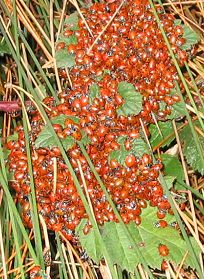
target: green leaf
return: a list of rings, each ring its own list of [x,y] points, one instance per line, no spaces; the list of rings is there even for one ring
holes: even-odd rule
[[[111,75],[111,71],[107,69],[104,69],[102,74],[94,78],[97,82],[102,80],[106,75]]]
[[[132,154],[136,156],[137,157],[142,157],[143,154],[149,154],[149,150],[148,146],[145,141],[141,138],[137,138],[139,139],[133,139],[132,142],[132,148],[130,152]]]
[[[67,50],[66,47],[65,49],[61,49],[56,52],[55,57],[58,69],[59,68],[73,67],[75,64],[75,56],[74,54],[70,54]]]
[[[36,140],[35,141],[35,146],[36,148],[45,147],[51,148],[57,145],[54,137],[53,135],[49,130],[47,126],[45,126],[39,134]],[[77,124],[80,122],[79,118],[75,116],[69,116],[61,114],[61,115],[55,117],[51,119],[51,123],[54,124],[60,124],[64,129],[65,127],[65,120],[68,118],[72,120]],[[67,150],[73,147],[73,146],[76,142],[76,141],[72,136],[68,136],[64,139],[60,139],[61,142],[64,148]],[[87,136],[86,132],[82,130],[81,132],[82,134],[82,139],[79,141],[86,146],[87,145],[91,142],[90,138]]]
[[[183,149],[184,155],[186,159],[188,164],[195,170],[199,172],[203,175],[204,173],[204,167],[202,162],[202,158],[200,157],[199,152],[195,143],[194,139],[192,135],[191,129],[189,125],[188,125],[182,129],[179,134],[180,135],[180,139],[182,140],[184,144]],[[198,138],[202,149],[204,150],[204,138],[198,134]],[[201,129],[200,125],[198,121],[194,121],[194,126],[198,126]]]
[[[160,131],[159,131],[157,126],[154,124],[150,124],[149,129],[151,135],[150,139],[150,143],[153,148],[157,146],[159,144],[173,132],[174,132],[173,128],[172,123],[171,121],[167,121],[163,122],[162,121],[158,121],[158,124]],[[175,138],[175,136],[173,135],[165,141],[161,146],[162,147],[168,146]],[[160,135],[162,134],[162,136]],[[160,133],[161,131],[161,134]]]
[[[123,150],[119,149],[121,150],[115,150],[110,153],[109,157],[109,161],[113,159],[115,159],[120,165],[124,165],[125,167],[125,161],[126,157],[130,154],[129,153],[127,150]]]
[[[64,36],[62,33],[59,37],[58,41],[56,42],[58,43],[62,42],[66,44],[66,46],[71,45],[76,45],[78,41],[77,37],[75,35],[71,35],[67,37],[68,36]]]
[[[78,21],[79,21],[78,12],[74,12],[65,19],[64,24],[65,25],[67,26],[68,25],[69,30],[76,31],[74,30],[79,30]]]
[[[181,20],[175,20],[174,23],[174,25],[180,25],[182,27],[184,31],[183,38],[187,39],[186,40],[185,44],[183,44],[180,48],[184,50],[190,50],[192,46],[198,43],[200,39],[198,34],[188,26],[183,24],[181,24]]]
[[[175,181],[175,177],[173,176],[165,176],[163,177],[168,188],[169,189],[171,189],[173,186],[173,182]]]
[[[159,228],[155,227],[155,224],[158,219],[156,215],[157,209],[149,206],[142,211],[141,217],[142,221],[141,225],[134,228],[132,223],[128,226],[132,227],[132,235],[137,236],[135,239],[137,242],[139,234],[141,239],[145,246],[140,247],[140,251],[144,253],[143,254],[147,262],[151,267],[160,269],[161,263],[164,258],[160,256],[158,252],[158,248],[159,244],[165,244],[169,249],[169,255],[164,259],[169,259],[177,264],[180,263],[187,250],[187,246],[185,241],[183,240],[178,231],[173,228],[169,226],[165,228]],[[192,259],[189,254],[184,264],[188,266],[194,267]],[[168,218],[165,218],[169,225],[170,224],[175,221],[175,217],[168,215]],[[199,254],[199,250],[194,242],[193,246],[197,255]]]
[[[132,147],[131,150],[126,150],[124,144],[124,143],[127,138],[127,136],[120,136],[117,140],[117,141],[120,145],[120,148],[121,149],[112,151],[109,156],[109,161],[113,159],[114,159],[120,164],[126,166],[125,164],[125,160],[128,155],[132,154],[137,157],[141,157],[144,153],[149,154],[149,150],[147,145],[145,141],[141,138],[137,139],[133,139],[131,142]]]
[[[172,113],[165,118],[168,119],[172,119],[170,120],[182,117],[186,115],[186,110],[185,103],[181,102],[177,102],[179,103],[175,103],[172,107]]]
[[[111,73],[112,72],[108,69],[104,69],[103,72],[103,77],[106,75],[110,75]]]
[[[100,88],[97,84],[93,84],[89,86],[89,94],[90,104],[92,104],[94,99],[99,97],[100,95]]]
[[[3,149],[2,152],[3,152],[3,156],[4,160],[7,160],[11,152],[11,150],[7,149]]]
[[[58,41],[58,43],[63,42],[67,45],[66,46],[70,45],[71,44],[77,44],[78,40],[76,36],[75,35],[71,35],[67,37],[68,36],[60,35]]]
[[[10,171],[8,166],[6,166],[6,177],[8,181],[10,181],[15,180],[14,175],[14,171]]]
[[[44,128],[39,134],[36,140],[35,141],[35,147],[37,148],[46,147],[53,148],[51,147],[56,146],[56,144],[55,140],[53,136],[49,130]]]
[[[15,132],[13,134],[7,137],[7,142],[10,141],[17,141],[18,139],[18,134],[19,133]]]
[[[43,100],[47,95],[46,91],[46,87],[44,85],[40,85],[39,88],[40,89],[38,90],[35,86],[34,90],[36,94],[42,102]],[[39,90],[41,91],[42,94],[40,94],[39,95]]]
[[[161,269],[161,264],[164,258],[159,255],[158,248],[160,244],[165,244],[169,249],[169,255],[164,259],[170,260],[178,264],[180,263],[187,250],[187,246],[185,242],[181,237],[178,231],[173,228],[169,226],[165,228],[159,228],[155,227],[155,223],[156,223],[158,219],[156,215],[157,209],[150,206],[143,210],[141,216],[142,222],[138,227],[131,221],[127,226],[127,227],[135,242],[135,247],[130,243],[129,238],[125,236],[121,224],[115,223],[110,222],[105,224],[104,229],[105,239],[107,246],[108,251],[113,259],[112,260],[116,263],[120,265],[122,269],[125,269],[130,272],[133,272],[136,265],[140,262],[136,252],[135,252],[136,245],[139,250],[139,253],[143,255],[148,265],[153,268]],[[194,267],[193,262],[189,254],[184,265]],[[169,225],[175,221],[174,216],[168,216],[167,220]],[[194,242],[193,245],[197,254],[199,253],[199,250]]]
[[[69,136],[68,135],[65,139],[61,139],[62,144],[65,150],[67,150],[73,147],[75,143],[75,141],[73,137]]]
[[[76,116],[68,116],[68,118],[72,120],[74,123],[79,124],[80,122],[80,118]]]
[[[106,245],[109,254],[113,262],[114,263],[118,265],[123,269],[121,270],[126,270],[133,273],[136,266],[139,262],[135,249],[136,248],[132,246],[132,243],[129,238],[124,231],[124,230],[121,224],[113,222],[107,222],[104,226],[102,236]],[[142,239],[138,236],[140,235],[135,235],[135,224],[133,224],[134,236],[136,239],[136,243],[142,242]],[[127,229],[131,229],[130,223]]]
[[[179,103],[175,103],[172,107],[172,109],[171,114],[166,116],[166,120],[170,120],[182,117],[186,115],[186,110],[185,103],[181,102],[177,102]],[[161,110],[165,110],[167,106],[165,102],[163,101],[161,101],[160,104],[160,108]],[[171,92],[171,95],[177,95],[176,91],[174,88]]]
[[[9,48],[6,42],[5,41],[4,39],[1,43],[0,41],[0,56],[2,56],[6,54],[9,54],[10,56],[11,53]]]
[[[64,129],[64,126],[65,128],[64,123],[67,118],[70,118],[66,115],[61,114],[61,115],[55,117],[51,119],[52,124],[60,124]]]
[[[172,110],[171,114],[166,116],[166,119],[173,120],[171,119],[183,118],[186,114],[186,107],[185,102],[179,101],[181,102],[177,102],[172,106]],[[179,96],[181,93],[180,89],[177,82],[175,86],[170,92],[170,96]],[[163,107],[164,110],[166,107],[167,106],[165,102],[161,101],[160,103],[161,105],[159,106]]]
[[[176,19],[175,21],[174,19],[174,25],[182,25],[182,21],[180,19]]]
[[[127,136],[119,136],[117,140],[117,141],[121,146],[122,147],[124,148],[124,144],[127,138]]]
[[[42,131],[39,134],[36,140],[35,141],[35,147],[37,148],[41,148],[46,147],[51,148],[56,146],[56,142],[54,137],[52,133],[51,133],[47,127],[44,127]],[[67,150],[71,148],[72,148],[75,143],[75,141],[73,137],[69,136],[68,135],[65,139],[61,139],[61,142],[66,151]]]
[[[148,265],[152,268],[156,268],[160,269],[163,259],[170,260],[177,264],[179,264],[183,258],[187,250],[186,242],[183,240],[179,232],[171,226],[171,223],[175,222],[175,217],[169,214],[165,218],[168,224],[168,226],[164,228],[159,228],[154,225],[158,221],[157,214],[157,208],[148,206],[147,208],[143,210],[141,216],[142,222],[138,227],[131,221],[127,226],[129,232],[134,240],[133,244],[124,231],[123,227],[120,223],[110,222],[106,222],[101,229],[101,233],[103,241],[106,245],[106,247],[112,262],[120,266],[121,268],[133,273],[136,266],[140,262],[139,254],[142,254]],[[82,246],[86,251],[87,253],[94,261],[99,262],[102,257],[102,248],[97,241],[97,240],[93,229],[86,235],[83,234],[83,229],[87,220],[83,220],[77,228],[77,232]],[[165,257],[160,256],[158,249],[160,244],[165,244],[169,249],[169,255]],[[194,264],[190,254],[188,255],[184,263],[185,266],[190,266],[194,269]],[[190,238],[196,254],[199,254],[200,250],[193,238]]]
[[[91,229],[89,233],[85,235],[83,232],[83,229],[87,222],[87,219],[82,219],[80,223],[77,227],[75,231],[75,233],[79,235],[79,240],[82,246],[86,252],[87,254],[94,262],[99,263],[103,256],[103,248],[101,245],[96,233],[94,229]]]
[[[198,34],[193,30],[189,27],[185,25],[183,27],[184,31],[184,35],[182,36],[186,39],[186,43],[180,47],[182,48],[180,49],[187,50],[191,49],[192,46],[198,43],[200,39]]]
[[[64,129],[65,127],[64,123],[67,118],[71,119],[73,121],[77,124],[78,124],[80,120],[79,119],[78,117],[74,116],[70,116],[62,114],[60,115],[55,117],[51,119],[52,124],[60,124]]]
[[[78,40],[76,36],[75,35],[71,35],[67,37],[66,38],[64,41],[67,45],[73,44],[77,44]]]
[[[164,164],[164,172],[166,176],[171,176],[175,178],[176,178],[177,181],[179,181],[183,182],[184,178],[184,174],[182,166],[180,162],[177,157],[172,155],[167,154],[163,153],[165,154],[161,154],[162,163]]]
[[[123,115],[127,116],[130,115],[135,115],[139,114],[142,108],[142,95],[138,92],[135,89],[134,85],[130,83],[124,82],[120,82],[118,86],[118,91],[124,100],[124,102],[117,110],[117,112],[118,116]]]
[[[88,136],[85,131],[82,130],[81,132],[82,136],[82,139],[80,141],[82,144],[86,146],[87,145],[91,143],[91,140]]]

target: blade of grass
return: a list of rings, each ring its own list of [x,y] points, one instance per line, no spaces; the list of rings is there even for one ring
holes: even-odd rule
[[[59,25],[56,35],[56,41],[57,43],[60,34],[64,19],[65,15],[66,6],[67,4],[67,0],[63,0],[63,7],[61,13],[59,24]]]
[[[30,252],[36,263],[37,264],[38,264],[38,260],[37,259],[34,251],[30,242],[30,240],[23,225],[20,217],[12,198],[7,186],[7,178],[5,166],[3,158],[3,153],[1,143],[1,138],[0,141],[0,153],[1,161],[0,178],[1,184],[3,188],[6,195],[9,207],[10,215],[13,213],[18,223],[22,234],[28,245]]]
[[[204,216],[204,211],[203,207],[202,207],[198,204],[199,203],[194,200],[194,202],[195,206],[196,206],[203,216]]]
[[[48,79],[41,66],[36,57],[29,44],[25,38],[25,37],[21,31],[19,30],[18,25],[14,24],[16,32],[18,32],[18,35],[20,35],[20,36],[29,52],[33,60],[39,71],[41,75],[44,79],[46,83],[52,94],[52,95],[56,101],[57,102],[58,102],[58,98],[57,98],[55,90]],[[20,53],[19,56],[17,57],[20,57]],[[35,77],[37,76],[35,75],[34,75]],[[18,38],[18,36],[16,37]]]
[[[22,102],[23,108],[22,106],[23,124],[25,135],[25,141],[26,151],[28,162],[28,171],[30,179],[31,197],[32,202],[31,206],[32,210],[33,227],[35,239],[36,248],[37,252],[37,256],[39,260],[40,264],[43,270],[45,268],[44,263],[43,255],[42,242],[40,228],[38,215],[37,208],[35,192],[34,181],[32,169],[31,154],[29,139],[29,132],[30,126],[28,118],[27,113],[23,104]],[[17,15],[16,15],[14,23],[16,23],[14,27],[15,33],[16,52],[18,57],[21,57],[20,48],[20,46],[17,27],[18,25],[17,19]],[[18,72],[19,86],[23,86],[22,77],[20,68],[18,68]],[[16,13],[16,5],[14,5],[14,10]],[[24,96],[22,93],[22,98],[23,100]]]
[[[41,19],[42,17],[44,24],[45,22],[44,27],[44,29],[48,37],[49,35],[49,22],[48,17],[45,11],[46,10],[41,7],[36,3],[35,8],[36,6],[37,13],[40,17]]]
[[[57,64],[55,57],[55,49],[54,44],[55,46],[54,41],[55,43],[54,36],[54,16],[53,11],[54,13],[53,8],[53,1],[50,1],[50,31],[51,41],[51,45],[52,55],[54,59],[54,67],[55,77],[58,89],[58,92],[61,92],[62,90],[61,84],[60,82],[59,75],[58,71]]]
[[[26,39],[23,34],[23,33],[19,31],[19,33],[18,33],[22,40],[25,45],[25,46],[34,62],[40,74],[42,79],[44,79],[45,82],[52,95],[57,103],[59,103],[59,100],[56,94],[56,92],[51,83],[47,77],[45,72],[43,70],[39,62]],[[36,77],[35,72],[32,72],[34,77]]]
[[[17,0],[19,4],[20,3],[22,5],[21,12],[22,10],[25,11],[32,20],[37,27],[40,32],[42,36],[47,42],[49,46],[48,48],[48,50],[51,45],[51,42],[49,38],[45,32],[44,31],[44,30],[34,16],[28,7],[25,3],[25,2],[21,0]],[[18,5],[19,7],[21,6],[19,5]]]
[[[11,208],[9,208],[11,221],[12,225],[12,231],[13,231],[12,235],[14,239],[16,253],[17,259],[16,257],[17,261],[17,267],[19,267],[21,276],[22,279],[25,279],[23,266],[22,264],[21,257],[20,246],[19,244],[21,243],[18,237],[17,229],[16,227],[16,223],[14,217],[13,212]]]
[[[32,24],[27,22],[24,18],[19,18],[23,21],[22,22],[27,29],[32,35],[33,37],[40,46],[48,60],[52,59],[52,57],[39,36],[37,31],[35,29]],[[0,4],[2,7],[2,9],[9,18],[13,21],[13,16],[12,18],[11,14],[8,9],[4,2],[1,1]],[[14,25],[13,25],[14,27],[16,26]],[[32,25],[32,29],[31,27]],[[15,6],[14,7],[15,9]],[[19,13],[19,10],[18,11]]]
[[[60,238],[58,233],[54,234],[56,235],[57,247],[58,252],[59,252],[60,259],[62,267],[62,272],[64,276],[63,278],[68,279],[68,276],[65,263],[65,259],[64,258],[62,249],[61,244]],[[60,269],[61,271],[61,268]]]
[[[188,208],[185,209],[185,210],[188,215],[188,217],[186,214],[186,218],[188,222],[192,225],[193,225],[192,216],[192,214]],[[202,223],[197,219],[196,218],[196,222],[199,227],[198,228],[199,232],[204,235],[204,227]]]
[[[188,192],[189,202],[191,211],[190,211],[193,223],[194,231],[197,239],[200,241],[200,239],[198,229],[197,219],[196,217],[195,210],[192,197],[192,194],[189,190]],[[199,256],[200,260],[200,266],[203,273],[203,267],[202,254],[201,252]]]
[[[69,0],[75,7],[80,16],[84,23],[88,31],[92,38],[93,37],[94,37],[92,32],[88,25],[87,21],[86,20],[81,12],[78,4],[76,0]],[[89,54],[89,51],[88,52]]]
[[[97,42],[106,30],[116,16],[123,5],[125,1],[123,0],[122,0],[120,4],[109,21],[105,26],[103,29],[96,38],[90,47],[87,52],[88,55],[92,49]],[[83,17],[82,18],[83,20]],[[85,22],[86,24],[86,21]]]
[[[31,242],[28,236],[25,228],[23,224],[20,216],[16,208],[15,204],[8,188],[8,186],[5,179],[3,174],[0,168],[0,182],[6,196],[7,202],[9,206],[10,210],[10,212],[12,212],[21,230],[22,235],[28,246],[28,248],[33,259],[36,265],[39,265],[39,263],[34,250],[32,246]]]
[[[2,225],[1,216],[0,219],[0,250],[1,260],[3,272],[4,278],[7,279],[7,273],[6,260],[4,250],[4,243],[3,238]]]
[[[56,7],[57,11],[61,13],[61,10],[58,0],[54,0],[54,3]],[[60,3],[61,5],[61,2]]]
[[[67,245],[67,249],[69,256],[70,261],[71,269],[73,273],[74,279],[79,279],[79,278],[75,262],[72,251],[67,244],[66,247]]]
[[[191,81],[195,89],[201,103],[202,107],[204,107],[204,102],[199,90],[197,86],[192,73],[190,69],[190,68],[186,62],[185,61],[185,66],[187,70],[189,77],[190,75]]]
[[[202,252],[203,254],[204,252],[204,248],[200,240],[198,239],[191,226],[185,217],[185,215],[180,209],[175,200],[173,199],[174,204],[179,214],[184,222],[188,228],[190,232],[196,241]],[[201,274],[203,274],[202,272],[201,270]],[[200,267],[199,268],[200,270]]]
[[[36,199],[35,189],[35,185],[34,181],[32,165],[31,152],[29,138],[29,130],[26,122],[25,119],[24,121],[25,117],[23,117],[23,122],[24,126],[25,137],[26,153],[27,157],[28,171],[30,179],[30,184],[32,205],[32,213],[31,217],[33,217],[32,220],[33,228],[35,239],[37,254],[40,264],[43,270],[45,268],[44,263],[43,254],[42,241],[38,213]],[[26,114],[26,111],[23,111],[23,116]]]
[[[50,277],[50,266],[49,262],[51,262],[50,245],[48,234],[47,227],[45,222],[42,216],[40,214],[39,216],[40,221],[42,228],[43,234],[43,238],[45,243],[45,247],[43,252],[43,256],[45,256],[45,258],[48,258],[48,263],[46,265],[46,275],[49,279]]]
[[[191,192],[200,199],[204,201],[204,196],[203,198],[202,194],[199,193],[199,191],[190,186],[187,185],[187,184],[180,182],[182,181],[177,181],[177,183]]]
[[[65,248],[65,246],[63,242],[61,245],[63,254],[63,258],[64,257],[68,272],[70,279],[75,279],[73,276],[73,274],[71,268],[69,264],[69,262]]]
[[[82,262],[82,261],[75,250],[74,249],[70,243],[64,236],[60,231],[59,234],[61,237],[66,243],[68,248],[70,249],[77,260],[82,268],[84,272],[84,274],[87,278],[88,279],[90,278]]]
[[[177,270],[176,275],[176,279],[179,278],[180,272],[185,261],[188,254],[188,251],[187,251],[184,256]]]
[[[9,219],[10,219],[9,213],[8,206],[7,202],[4,200],[6,200],[5,196],[3,192],[3,190],[1,190],[1,196],[4,195],[2,199],[1,206],[0,208],[2,209],[1,214],[2,225],[3,224],[5,225],[2,228],[3,237],[4,241],[5,253],[6,264],[7,266],[9,256],[10,254],[10,247],[14,246],[12,244],[13,239],[10,238],[10,233],[9,226],[10,228],[10,223]],[[11,242],[11,246],[10,244]]]

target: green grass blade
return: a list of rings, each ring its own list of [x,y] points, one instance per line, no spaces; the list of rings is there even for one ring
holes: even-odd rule
[[[203,108],[204,108],[204,102],[199,90],[196,83],[192,73],[187,63],[185,61],[185,66],[189,75],[189,76],[197,94],[198,94],[199,100],[200,101]],[[204,129],[203,121],[201,119],[200,123],[203,129]],[[199,120],[200,119],[200,115],[198,115],[200,113],[197,113],[197,116],[199,116]],[[197,107],[195,103],[193,99],[193,102],[197,109]],[[191,97],[192,99],[192,96]]]
[[[21,218],[13,200],[13,199],[8,188],[8,186],[1,170],[0,168],[0,183],[5,193],[7,204],[8,202],[10,212],[12,211],[13,214],[15,218],[15,220],[18,224],[20,228],[22,235],[28,246],[28,248],[33,259],[36,265],[39,265],[39,261],[38,260],[27,233],[23,224]]]
[[[59,265],[59,268],[62,272],[63,274],[63,278],[61,275],[61,278],[67,279],[69,278],[67,272],[64,258],[62,249],[61,244],[60,238],[58,233],[54,234],[56,235],[57,249],[59,253],[61,264],[61,268]]]
[[[23,123],[25,134],[26,151],[28,160],[28,171],[30,178],[31,193],[32,203],[33,228],[37,254],[40,264],[43,270],[45,268],[44,264],[43,253],[41,236],[40,229],[38,214],[37,209],[35,193],[34,182],[32,170],[31,156],[29,138],[29,134],[26,119],[25,111],[24,110],[22,114],[23,116]],[[21,57],[20,48],[19,38],[18,33],[18,26],[16,10],[16,2],[14,1],[13,9],[14,11],[14,18],[13,22],[14,28],[14,33],[16,48],[16,53],[17,57]],[[19,84],[22,88],[23,86],[23,80],[21,68],[18,68],[18,74]],[[21,94],[22,99],[24,100],[24,96],[25,95]]]
[[[199,204],[199,203],[194,200],[195,201],[193,201],[195,205],[202,215],[204,216],[204,210]]]
[[[52,95],[58,104],[59,102],[59,100],[57,96],[56,92],[51,83],[47,77],[45,72],[43,70],[39,62],[26,39],[25,38],[22,32],[21,33],[19,29],[19,36],[20,36],[22,40],[25,45],[25,46],[34,62],[36,67],[37,67],[38,70],[41,75],[41,78],[43,78],[46,84]]]
[[[188,184],[182,183],[180,182],[182,181],[177,181],[177,183],[188,190],[190,190],[195,196],[204,201],[204,199],[203,195],[199,193],[199,191],[190,186],[186,185]]]
[[[38,13],[40,16],[40,18],[42,18],[45,24],[44,29],[44,30],[48,36],[50,36],[49,31],[49,22],[48,17],[44,9],[39,6],[36,6],[36,9]]]
[[[10,207],[10,216],[12,227],[12,231],[13,231],[12,235],[14,239],[14,243],[16,250],[15,248],[16,254],[16,267],[20,268],[20,272],[21,276],[22,279],[25,279],[23,265],[22,267],[21,253],[20,249],[20,245],[19,245],[21,242],[19,238],[19,234],[17,232],[16,224],[12,209]]]

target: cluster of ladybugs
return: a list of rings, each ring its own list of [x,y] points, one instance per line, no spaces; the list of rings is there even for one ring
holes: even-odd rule
[[[141,222],[141,209],[147,207],[147,201],[158,208],[158,218],[163,219],[167,212],[171,213],[170,205],[158,180],[159,172],[162,168],[162,161],[153,162],[151,157],[147,152],[140,156],[136,156],[132,150],[133,144],[145,136],[149,137],[148,125],[154,122],[155,118],[164,120],[167,115],[171,113],[173,104],[179,101],[179,97],[170,93],[178,78],[176,70],[168,53],[167,48],[148,2],[144,0],[131,0],[125,2],[115,15],[119,4],[113,3],[96,3],[88,8],[82,10],[86,23],[80,18],[78,24],[78,29],[69,24],[63,33],[63,37],[75,36],[78,42],[66,45],[67,39],[56,46],[57,51],[64,49],[75,57],[75,65],[69,70],[69,78],[72,82],[72,88],[64,90],[59,96],[61,103],[57,105],[51,96],[43,101],[50,109],[46,110],[51,120],[60,115],[68,116],[62,122],[52,124],[54,129],[60,139],[72,138],[76,141],[71,148],[67,150],[68,157],[82,187],[85,191],[80,172],[81,166],[86,183],[87,190],[93,206],[95,217],[100,226],[109,221],[118,221],[113,211],[90,168],[77,143],[82,137],[84,132],[89,137],[90,141],[86,149],[97,171],[104,183],[124,222],[134,221],[138,226]],[[32,128],[30,136],[34,180],[39,213],[43,216],[49,229],[62,232],[69,240],[76,241],[75,229],[82,219],[87,217],[83,204],[74,184],[73,179],[62,157],[58,147],[46,147],[36,148],[35,141],[44,127],[39,111],[33,111],[30,118]],[[22,214],[24,222],[28,227],[32,226],[28,196],[30,192],[30,181],[28,170],[23,127],[17,127],[18,140],[7,142],[7,148],[11,150],[9,157],[9,167],[14,176],[11,186],[15,189],[17,198],[22,206]],[[157,10],[163,27],[167,34],[173,50],[177,56],[181,66],[187,59],[187,53],[179,48],[185,43],[182,27],[174,25],[174,16],[165,13],[159,6]],[[118,109],[127,101],[118,93],[118,85],[121,82],[131,83],[142,96],[142,110],[136,115],[128,112],[118,115]],[[110,157],[113,151],[121,150],[120,138],[123,138],[123,149],[127,154],[122,163],[115,158]],[[159,245],[159,254],[165,257],[170,252],[165,245]],[[84,233],[88,233],[92,225],[88,222],[84,229]],[[162,220],[158,224],[162,227],[167,227],[166,221]],[[95,94],[90,93],[90,89],[97,85]],[[65,70],[61,70],[62,77],[67,78]],[[98,40],[94,41],[101,32]],[[107,30],[102,31],[105,25]]]

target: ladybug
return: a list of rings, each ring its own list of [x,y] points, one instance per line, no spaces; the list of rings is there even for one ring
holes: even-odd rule
[[[163,260],[161,264],[161,270],[164,271],[168,269],[168,262],[165,260]]]
[[[125,163],[128,168],[133,167],[135,165],[136,161],[136,159],[134,155],[131,154],[127,156],[125,160]]]
[[[168,223],[164,220],[159,220],[155,223],[155,227],[160,228],[164,228],[168,226]]]
[[[169,255],[169,249],[166,245],[162,244],[160,244],[158,248],[159,254],[163,257],[165,257]]]
[[[34,279],[35,277],[35,279],[41,277],[39,274],[41,269],[41,267],[39,266],[34,266],[30,271],[30,278]]]

